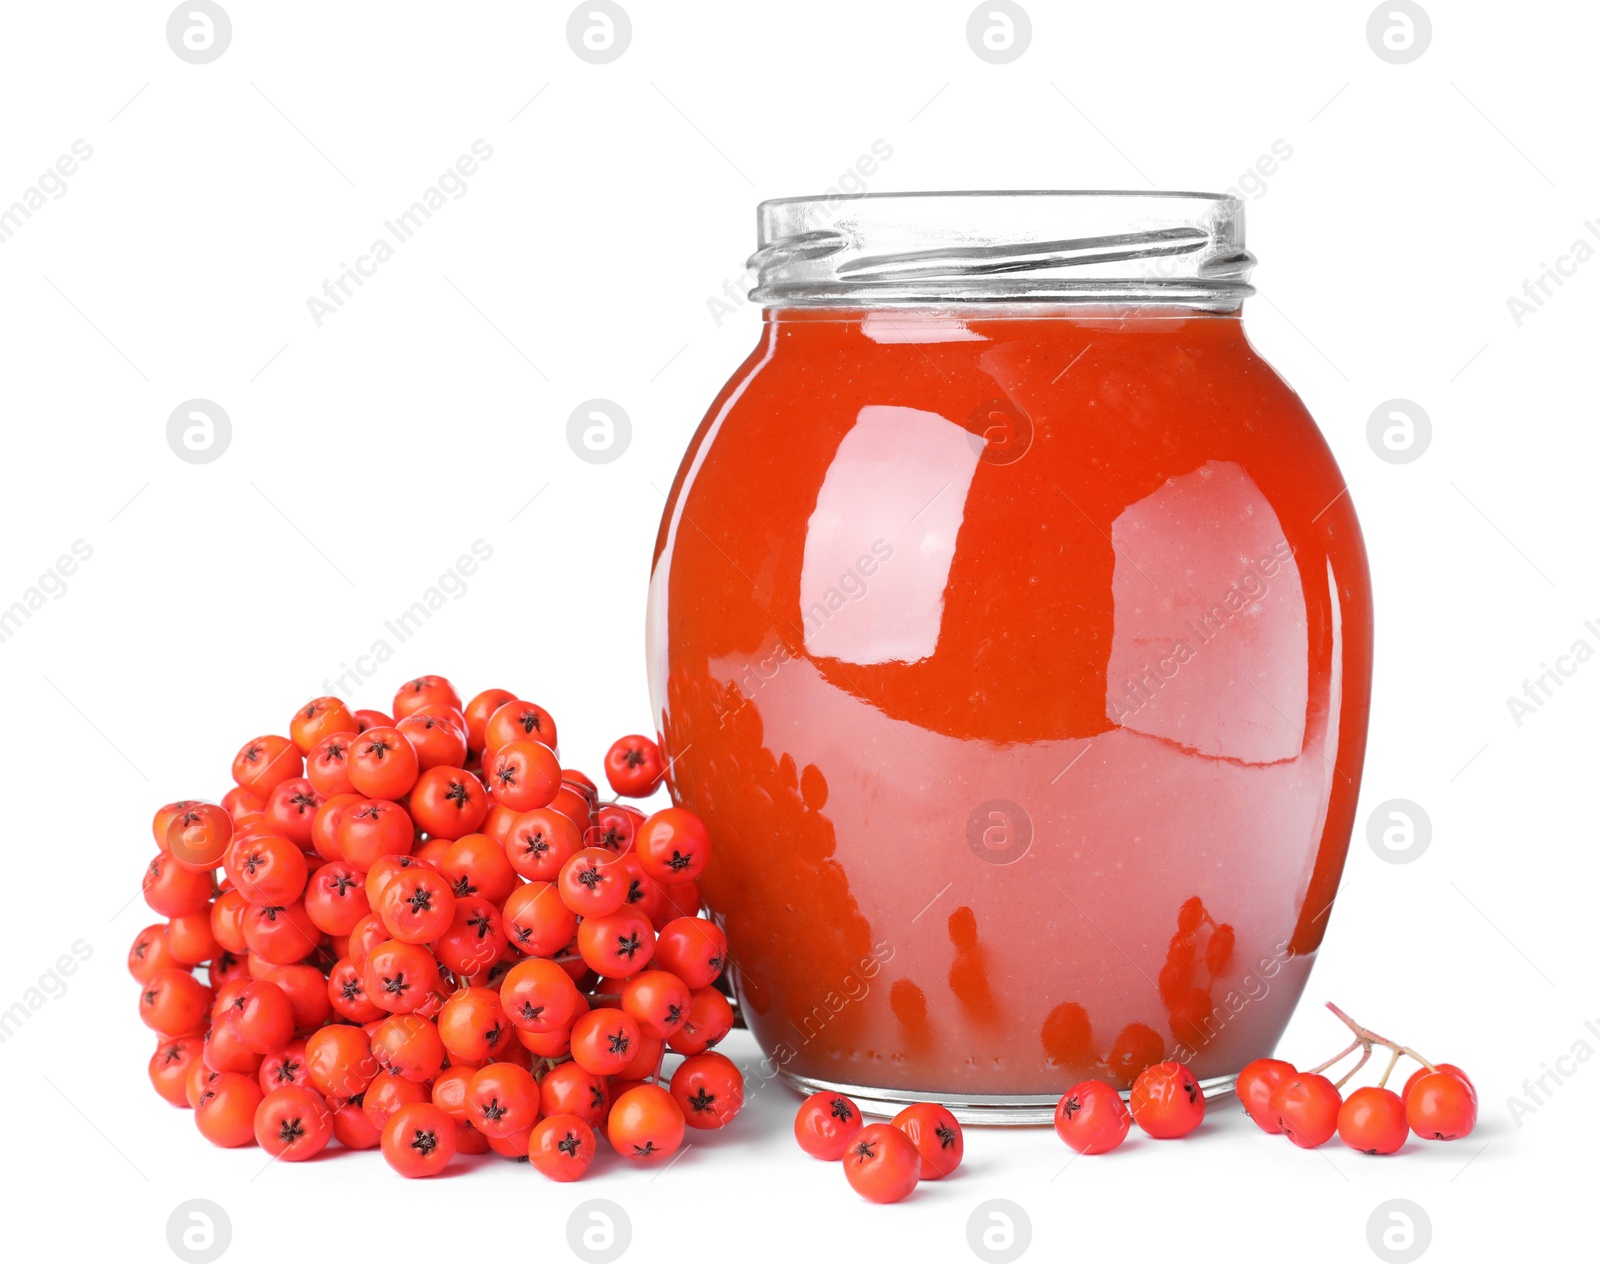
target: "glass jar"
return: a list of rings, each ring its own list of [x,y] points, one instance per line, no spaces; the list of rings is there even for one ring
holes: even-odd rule
[[[683,461],[660,523],[649,602],[650,678],[677,802],[705,818],[715,847],[702,892],[727,933],[741,1012],[768,1057],[758,1070],[802,1089],[839,1088],[876,1113],[935,1099],[969,1122],[1044,1122],[1066,1087],[1092,1076],[1124,1088],[1149,1063],[1179,1059],[1214,1093],[1280,1038],[1321,942],[1349,840],[1365,748],[1372,638],[1368,571],[1359,527],[1338,468],[1302,402],[1248,344],[1239,315],[1251,267],[1238,200],[1199,193],[894,194],[763,203],[754,298],[766,307],[761,342],[712,404]]]

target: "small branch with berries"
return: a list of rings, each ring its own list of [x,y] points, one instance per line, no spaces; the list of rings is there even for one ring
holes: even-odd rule
[[[1293,1064],[1275,1059],[1259,1059],[1246,1066],[1236,1081],[1236,1092],[1253,1121],[1267,1133],[1281,1133],[1303,1149],[1320,1146],[1337,1132],[1347,1145],[1369,1155],[1390,1154],[1400,1149],[1411,1133],[1428,1140],[1453,1140],[1470,1134],[1476,1122],[1477,1093],[1465,1073],[1449,1063],[1434,1063],[1411,1047],[1381,1036],[1329,1001],[1327,1008],[1349,1028],[1354,1038],[1343,1050],[1306,1072],[1297,1071]],[[1390,1055],[1377,1085],[1361,1087],[1344,1096],[1343,1089],[1379,1048]],[[1386,1087],[1402,1056],[1420,1064],[1398,1094]],[[1335,1082],[1323,1074],[1359,1050],[1360,1058]]]

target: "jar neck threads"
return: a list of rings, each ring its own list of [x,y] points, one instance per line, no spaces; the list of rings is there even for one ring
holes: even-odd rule
[[[1237,198],[1199,193],[1039,192],[866,194],[841,203],[837,198],[795,198],[766,201],[758,208],[759,249],[749,260],[758,280],[749,297],[767,308],[913,306],[944,303],[1171,305],[1206,311],[1235,311],[1253,291],[1247,280],[1255,259],[1244,247],[1244,208]]]

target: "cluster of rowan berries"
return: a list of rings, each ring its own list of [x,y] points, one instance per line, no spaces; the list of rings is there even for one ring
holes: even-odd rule
[[[295,712],[288,733],[248,741],[232,762],[233,786],[217,805],[193,799],[163,806],[152,821],[158,851],[142,879],[146,902],[164,919],[140,932],[129,955],[144,1022],[161,1036],[148,1071],[158,1094],[192,1110],[201,1134],[222,1147],[256,1143],[278,1159],[309,1159],[335,1141],[350,1149],[378,1148],[403,1176],[432,1176],[462,1152],[525,1158],[555,1181],[583,1176],[602,1137],[625,1160],[659,1163],[679,1150],[687,1128],[723,1128],[743,1107],[743,1078],[731,1060],[710,1050],[733,1026],[731,1003],[717,985],[728,953],[721,929],[703,916],[696,881],[711,854],[707,830],[692,813],[672,807],[650,814],[601,798],[591,778],[560,765],[550,713],[503,690],[485,690],[464,704],[447,679],[426,675],[401,686],[388,713],[350,709],[340,698],[318,697]],[[604,772],[617,795],[645,797],[666,774],[656,742],[630,735],[611,746]]]
[[[1244,1068],[1237,1079],[1236,1092],[1253,1121],[1265,1132],[1286,1135],[1296,1146],[1315,1149],[1336,1133],[1347,1146],[1367,1155],[1389,1155],[1401,1149],[1410,1133],[1427,1140],[1455,1140],[1472,1133],[1477,1118],[1477,1094],[1467,1074],[1450,1063],[1431,1063],[1408,1047],[1389,1041],[1360,1025],[1331,1003],[1327,1006],[1355,1035],[1347,1049],[1305,1073],[1281,1059],[1257,1059]],[[1371,1056],[1376,1046],[1391,1053],[1379,1084],[1359,1087],[1343,1097],[1342,1089]],[[1398,1094],[1386,1085],[1402,1056],[1419,1063]],[[1359,1049],[1362,1056],[1336,1083],[1323,1073]]]

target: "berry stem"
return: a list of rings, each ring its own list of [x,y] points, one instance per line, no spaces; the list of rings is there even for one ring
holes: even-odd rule
[[[1362,1040],[1358,1038],[1338,1054],[1316,1067],[1311,1069],[1307,1074],[1319,1074],[1340,1061],[1358,1048],[1363,1046]]]
[[[1343,1087],[1370,1058],[1372,1050],[1372,1046],[1368,1044],[1363,1044],[1361,1057],[1349,1071],[1335,1083],[1335,1088],[1342,1091]]]
[[[1388,1064],[1384,1071],[1379,1083],[1378,1087],[1382,1088],[1386,1087],[1387,1082],[1394,1069],[1398,1062],[1401,1055],[1398,1050],[1393,1050]]]
[[[651,1075],[645,1077],[646,1081],[661,1086],[662,1074],[666,1051],[666,1047],[664,1043],[661,1052],[659,1053],[654,1071]]]
[[[1332,1002],[1327,1002],[1327,1008],[1333,1013],[1355,1033],[1357,1041],[1365,1050],[1364,1062],[1374,1045],[1381,1045],[1397,1057],[1402,1054],[1412,1058],[1431,1072],[1437,1069],[1433,1063],[1411,1048],[1389,1040],[1359,1024]]]

